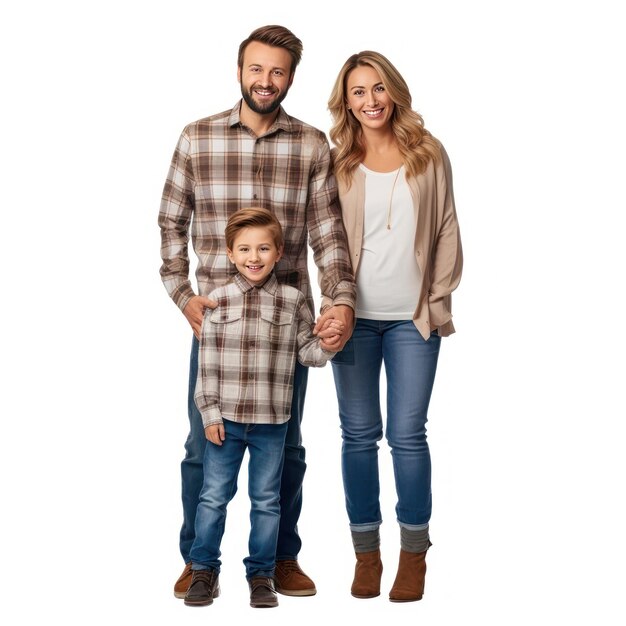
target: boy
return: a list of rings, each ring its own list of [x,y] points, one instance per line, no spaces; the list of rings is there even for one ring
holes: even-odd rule
[[[305,365],[322,366],[336,353],[323,350],[312,330],[314,323],[303,294],[296,288],[278,283],[272,269],[282,256],[284,242],[282,228],[275,215],[266,209],[247,207],[230,216],[225,231],[227,253],[238,272],[227,284],[207,296],[219,304],[215,309],[207,309],[202,326],[195,400],[202,417],[207,443],[203,460],[204,482],[196,515],[195,530],[196,536],[190,552],[193,576],[184,600],[188,606],[208,606],[219,595],[220,545],[223,533],[227,505],[236,492],[237,476],[246,448],[249,452],[249,491],[251,502],[249,556],[244,559],[252,608],[278,606],[273,576],[280,515],[279,498],[285,436],[289,419],[296,358]],[[330,324],[340,335],[344,324],[334,319]]]

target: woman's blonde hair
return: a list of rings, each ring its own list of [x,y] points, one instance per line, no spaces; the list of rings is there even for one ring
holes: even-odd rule
[[[436,161],[441,158],[440,143],[425,129],[423,119],[411,106],[412,100],[408,86],[401,75],[388,59],[381,54],[373,51],[363,51],[353,55],[345,62],[338,75],[328,103],[328,107],[333,119],[333,125],[330,131],[331,140],[336,147],[334,162],[335,176],[349,187],[353,171],[363,161],[366,151],[361,125],[347,107],[347,78],[350,72],[357,67],[369,66],[376,70],[380,77],[385,89],[395,106],[391,119],[391,123],[404,164],[408,176],[415,176],[425,171],[431,160]]]

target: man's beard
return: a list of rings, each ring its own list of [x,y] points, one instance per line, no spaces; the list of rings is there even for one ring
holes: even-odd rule
[[[252,90],[253,92],[254,87],[249,91],[244,90],[243,85],[241,88],[242,97],[250,109],[255,113],[263,115],[272,113],[277,110],[287,94],[288,90],[282,93],[274,100],[265,104],[261,105],[253,99]]]

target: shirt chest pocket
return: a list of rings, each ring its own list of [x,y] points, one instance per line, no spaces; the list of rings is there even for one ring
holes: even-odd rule
[[[281,311],[274,308],[262,306],[260,312],[260,331],[261,339],[274,345],[288,343],[295,337],[294,316],[292,311]]]
[[[218,307],[210,311],[208,318],[212,329],[218,337],[241,337],[243,330],[243,310],[239,308]]]

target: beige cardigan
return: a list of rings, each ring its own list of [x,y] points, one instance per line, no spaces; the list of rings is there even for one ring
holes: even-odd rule
[[[448,156],[442,146],[442,159],[435,165],[432,161],[425,172],[407,181],[409,186],[417,219],[415,242],[415,255],[422,277],[421,291],[413,317],[414,324],[426,341],[432,330],[437,330],[440,336],[447,336],[455,332],[451,310],[451,293],[460,283],[463,260],[460,236],[453,195],[452,174]],[[343,220],[346,231],[353,270],[356,276],[360,260],[363,236],[365,189],[365,173],[358,167],[354,172],[351,186],[348,190],[343,183],[338,183]],[[333,303],[330,299],[322,298],[322,310]]]

